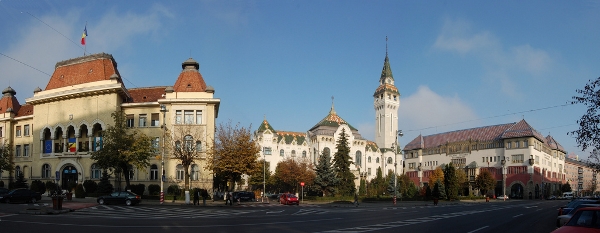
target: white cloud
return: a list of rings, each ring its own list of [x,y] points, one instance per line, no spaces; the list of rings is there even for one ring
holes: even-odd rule
[[[432,134],[431,130],[435,131],[444,132],[456,128],[465,128],[465,125],[471,126],[476,124],[471,121],[479,119],[472,109],[459,98],[456,96],[451,97],[441,96],[431,90],[426,86],[420,86],[416,93],[401,100],[401,111],[399,111],[399,116],[400,120],[399,125],[405,132],[412,131],[422,131],[427,130],[431,132],[423,134]]]
[[[0,55],[0,70],[2,70],[2,89],[10,86],[17,91],[17,97],[22,105],[25,99],[33,96],[33,91],[37,86],[43,89],[51,77],[36,70],[38,69],[50,75],[53,73],[55,64],[60,61],[84,55],[79,43],[80,36],[83,28],[80,9],[73,8],[65,10],[63,15],[47,15],[37,16],[43,23],[37,20],[22,21],[21,30],[15,33],[14,40],[6,43],[10,47],[0,48],[1,52],[36,69],[33,69],[16,61]],[[104,14],[97,23],[88,23],[88,52],[96,53],[100,51],[116,51],[125,47],[129,44],[134,42],[135,38],[155,32],[161,29],[161,21],[166,17],[172,17],[171,13],[160,5],[154,5],[145,13],[135,14],[130,12],[124,13],[118,13],[114,11],[110,11]],[[89,45],[93,43],[92,50]],[[63,37],[68,35],[69,39]]]
[[[446,20],[443,26],[440,34],[436,40],[433,46],[440,49],[454,51],[463,54],[479,49],[493,46],[497,43],[494,37],[488,32],[480,32],[475,34],[471,33],[471,27],[468,22],[461,20],[452,21],[450,20]]]
[[[529,45],[523,45],[511,49],[512,54],[510,56],[514,58],[514,63],[530,73],[534,75],[541,75],[550,68],[552,63],[552,59],[548,53],[540,49],[533,48]]]

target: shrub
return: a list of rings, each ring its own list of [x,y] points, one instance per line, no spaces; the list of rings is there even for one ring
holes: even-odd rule
[[[160,185],[154,184],[150,184],[148,187],[149,196],[150,195],[159,195],[160,193]]]
[[[57,188],[57,184],[51,181],[47,181],[45,182],[45,186],[46,190],[50,193],[53,193]]]
[[[110,182],[109,180],[110,176],[106,170],[103,173],[102,177],[98,185],[96,192],[100,194],[107,194],[113,192],[113,186]]]
[[[98,185],[95,181],[90,180],[86,180],[85,182],[84,180],[83,186],[87,194],[88,193],[95,193],[97,191]]]
[[[84,188],[85,187],[81,184],[77,184],[75,188],[75,197],[78,198],[85,198],[86,194]]]
[[[45,183],[39,180],[34,180],[31,185],[30,188],[31,191],[42,193],[42,194],[46,192],[46,188]]]
[[[181,190],[178,185],[170,185],[167,190],[167,194],[172,195],[179,195],[181,194]]]
[[[143,184],[138,184],[136,185],[130,185],[130,188],[131,192],[132,192],[139,195],[143,195],[143,194],[145,190],[145,185]]]

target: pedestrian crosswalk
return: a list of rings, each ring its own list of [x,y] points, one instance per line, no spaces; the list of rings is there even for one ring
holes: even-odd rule
[[[100,218],[125,219],[137,218],[152,219],[161,219],[176,218],[180,219],[207,218],[221,218],[254,213],[260,210],[246,209],[206,209],[184,208],[147,207],[133,206],[113,206],[101,205],[78,210],[69,215],[73,217],[89,218],[87,217]]]

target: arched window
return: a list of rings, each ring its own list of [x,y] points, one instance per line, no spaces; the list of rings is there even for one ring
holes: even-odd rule
[[[196,141],[196,152],[201,152],[202,150],[202,146],[201,141]]]
[[[100,179],[101,177],[101,170],[100,166],[94,163],[93,165],[92,163],[91,170],[91,179]]]
[[[22,175],[21,167],[20,166],[16,166],[15,169],[15,176],[18,177]]]
[[[150,180],[157,180],[158,178],[158,166],[156,164],[152,164],[150,168]]]
[[[367,160],[369,164],[370,163],[373,162],[371,160],[371,156],[369,156]]]
[[[362,155],[361,151],[356,151],[355,158],[355,164],[361,166],[362,164],[362,159],[361,161]]]
[[[297,156],[296,155],[296,151],[294,150],[292,150],[291,155],[293,157]]]
[[[393,163],[393,159],[390,157],[388,157],[387,162],[388,164],[392,164]]]
[[[377,163],[381,162],[379,161],[379,157],[376,158],[376,163]]]
[[[184,173],[183,166],[180,164],[176,166],[176,179],[179,180],[183,180],[184,178]]]
[[[191,175],[190,179],[195,181],[199,180],[199,176],[200,170],[199,166],[197,164],[193,164],[191,167]]]
[[[193,143],[193,137],[190,135],[186,135],[184,138],[184,142],[186,151],[193,151],[194,146]]]
[[[284,151],[282,148],[280,151],[280,156],[284,157],[282,156],[284,156]]]
[[[42,167],[42,178],[50,178],[51,171],[50,166],[49,164],[44,164]]]
[[[306,158],[306,156],[307,152],[305,151],[303,151],[302,154],[302,158]]]
[[[331,157],[330,151],[331,150],[327,147],[326,146],[323,150],[323,155],[330,155]]]
[[[129,178],[130,180],[134,180],[135,176],[135,172],[133,166],[131,165],[128,166],[129,172]]]

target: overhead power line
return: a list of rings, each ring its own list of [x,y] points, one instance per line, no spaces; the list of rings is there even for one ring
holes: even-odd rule
[[[20,63],[37,71],[41,73],[45,74],[50,77],[51,77],[51,75],[32,66],[18,60],[2,53],[0,53],[0,55],[4,56],[10,59]]]
[[[37,20],[41,22],[59,34],[65,38],[70,41],[78,47],[82,49],[84,49],[84,48],[72,40],[68,37],[63,34],[48,24],[35,16],[30,13],[26,11],[25,13],[26,13]],[[22,11],[21,13],[23,13]]]

